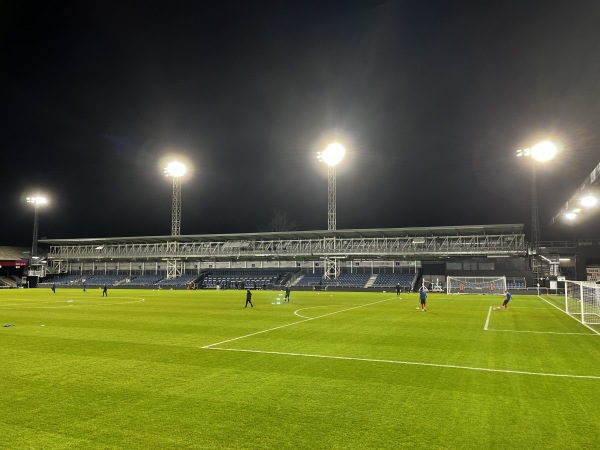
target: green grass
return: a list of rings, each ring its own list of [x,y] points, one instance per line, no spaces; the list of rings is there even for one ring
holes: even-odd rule
[[[0,400],[2,407],[0,430],[3,448],[85,449],[108,448],[271,448],[283,449],[438,448],[568,448],[587,449],[600,448],[600,422],[596,415],[600,401],[600,336],[535,296],[514,296],[508,311],[489,311],[500,302],[500,297],[429,295],[427,313],[417,311],[417,294],[404,295],[399,299],[389,293],[292,292],[291,304],[273,304],[278,292],[254,292],[254,308],[244,308],[245,292],[110,290],[106,300],[98,290],[58,290],[55,295],[48,289],[0,291],[0,323],[12,323],[14,327],[0,328]]]

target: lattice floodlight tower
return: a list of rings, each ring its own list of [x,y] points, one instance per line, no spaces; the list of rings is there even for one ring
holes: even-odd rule
[[[503,294],[507,289],[506,277],[458,277],[448,276],[446,285],[447,289],[447,294]]]
[[[336,231],[336,167],[342,160],[345,154],[345,147],[339,143],[335,142],[326,147],[324,151],[317,154],[318,159],[328,165],[328,231]],[[325,268],[324,273],[324,279],[335,279],[339,274],[339,268],[337,264],[337,259],[326,256],[324,259]],[[336,242],[334,237],[328,237],[324,239],[324,250],[335,254]]]
[[[176,236],[180,235],[181,221],[181,178],[186,174],[187,170],[186,166],[182,162],[174,161],[168,164],[164,171],[165,175],[173,179],[172,213],[172,220],[171,235]]]
[[[543,141],[530,148],[528,148],[517,150],[517,157],[527,157],[534,160],[531,166],[531,211],[532,215],[531,226],[531,243],[534,250],[537,250],[540,238],[539,218],[537,192],[536,169],[538,163],[545,163],[553,159],[557,153],[557,148],[551,141]]]
[[[26,198],[27,202],[34,205],[34,221],[33,236],[31,252],[31,257],[32,259],[37,256],[38,238],[38,232],[39,220],[38,207],[41,206],[46,205],[48,202],[47,198],[40,195],[36,195]]]
[[[172,161],[165,167],[164,172],[167,177],[171,177],[173,180],[172,213],[171,236],[180,236],[181,220],[181,178],[186,174],[187,170],[186,166],[182,163],[178,161]],[[180,261],[172,258],[167,258],[167,279],[172,279],[181,275]],[[176,241],[168,244],[170,250],[176,249],[177,245]]]
[[[26,198],[26,201],[34,206],[34,221],[32,245],[31,249],[30,262],[28,270],[28,276],[36,277],[44,277],[46,274],[46,266],[38,256],[38,239],[39,217],[38,208],[47,204],[48,202],[47,198],[38,194]]]

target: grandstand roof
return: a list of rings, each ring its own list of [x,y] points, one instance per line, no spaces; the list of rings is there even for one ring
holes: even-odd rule
[[[25,259],[29,259],[31,252],[31,248],[19,247],[0,246],[0,260],[5,261],[9,261]]]
[[[121,244],[136,244],[157,243],[170,241],[187,242],[207,241],[212,242],[258,240],[281,240],[333,238],[377,238],[449,236],[496,235],[524,234],[524,224],[499,224],[497,225],[482,225],[460,226],[432,227],[399,228],[365,229],[298,231],[249,233],[189,235],[171,236],[147,236],[103,238],[46,239],[39,239],[40,243],[48,245],[85,245],[96,244],[100,245]]]

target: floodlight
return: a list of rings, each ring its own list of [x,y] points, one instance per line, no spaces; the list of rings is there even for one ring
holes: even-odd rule
[[[565,214],[565,218],[569,220],[574,220],[577,216],[578,215],[574,212],[569,212]]]
[[[589,195],[582,198],[581,198],[580,202],[582,206],[587,207],[592,207],[596,205],[597,203],[597,198],[593,196]]]
[[[546,162],[550,160],[555,157],[557,153],[557,149],[555,145],[551,142],[547,141],[542,141],[531,148],[531,157],[537,161],[542,162]]]
[[[37,195],[35,196],[25,198],[27,199],[25,200],[29,203],[35,204],[36,206],[39,205],[47,204],[48,202],[47,198]]]
[[[326,149],[318,154],[318,158],[329,166],[332,167],[336,166],[343,158],[345,154],[345,150],[344,146],[336,142],[334,142],[327,146]]]
[[[186,167],[183,163],[176,161],[172,161],[165,167],[164,172],[167,177],[171,176],[172,177],[182,177],[187,172],[187,168]]]

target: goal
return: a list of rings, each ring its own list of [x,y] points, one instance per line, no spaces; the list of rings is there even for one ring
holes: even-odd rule
[[[600,324],[600,286],[593,282],[565,281],[565,312],[584,324]]]
[[[507,285],[505,276],[499,277],[456,277],[448,276],[446,285],[448,294],[504,294]]]

